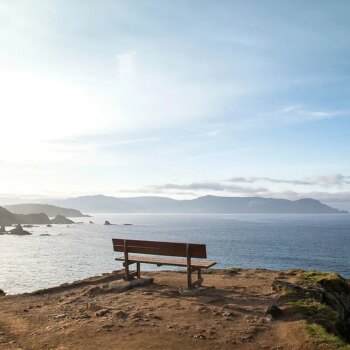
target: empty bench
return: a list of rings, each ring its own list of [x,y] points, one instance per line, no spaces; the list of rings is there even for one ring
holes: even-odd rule
[[[140,269],[141,263],[152,264],[159,266],[163,265],[185,267],[187,268],[187,282],[188,288],[193,288],[201,285],[202,281],[201,270],[210,268],[216,264],[216,262],[204,260],[191,260],[194,258],[207,259],[206,245],[202,244],[179,243],[169,242],[162,242],[124,239],[112,239],[114,251],[124,253],[123,255],[116,258],[117,261],[123,261],[123,265],[125,269],[125,280],[129,280],[135,277],[140,278]],[[129,266],[136,263],[136,271],[130,273]],[[192,282],[192,274],[197,272],[198,278],[195,282]],[[130,253],[135,253],[143,255],[128,254]],[[149,255],[157,255],[157,257],[153,256],[146,256]],[[167,256],[167,258],[159,257],[160,256]],[[169,258],[170,257],[177,257],[177,259]]]

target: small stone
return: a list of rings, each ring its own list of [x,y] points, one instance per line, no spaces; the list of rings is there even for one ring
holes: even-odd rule
[[[108,309],[103,309],[98,311],[95,313],[95,316],[99,317],[103,317],[104,316],[111,311]]]
[[[59,315],[54,315],[54,317],[52,318],[57,319],[61,319],[67,317],[67,315],[65,314],[57,314]]]
[[[208,308],[204,306],[197,306],[196,305],[195,310],[199,312],[204,312],[208,311]]]
[[[115,314],[115,317],[122,319],[126,319],[128,316],[128,314],[123,311],[119,310],[121,311],[117,311]]]
[[[227,317],[231,317],[235,315],[231,312],[224,312],[223,311],[222,316]]]
[[[206,339],[205,335],[201,334],[196,334],[198,335],[194,335],[194,338],[201,339]]]
[[[106,324],[101,327],[103,329],[109,330],[114,327],[116,326],[113,324]]]

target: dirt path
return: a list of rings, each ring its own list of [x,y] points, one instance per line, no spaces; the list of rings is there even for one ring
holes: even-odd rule
[[[278,276],[278,272],[262,270],[244,270],[235,275],[224,272],[203,275],[206,287],[194,292],[184,290],[186,276],[179,272],[164,272],[145,273],[143,277],[155,277],[154,283],[124,291],[112,290],[110,286],[117,285],[121,279],[121,273],[90,279],[74,284],[56,288],[38,293],[0,298],[0,350],[30,349],[173,349],[314,349],[303,330],[295,323],[286,319],[274,320],[264,312],[268,306],[275,303],[278,296],[271,289],[271,284]]]

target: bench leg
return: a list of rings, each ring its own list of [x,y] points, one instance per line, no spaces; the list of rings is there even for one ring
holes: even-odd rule
[[[198,286],[201,286],[203,281],[201,273],[201,268],[199,267],[192,267],[189,269],[187,269],[187,274],[188,280],[187,282],[189,290]],[[197,270],[198,279],[194,282],[192,282],[192,273],[195,273]]]
[[[138,278],[140,278],[140,263],[138,263],[140,262],[136,263],[137,271],[136,269],[137,277]]]
[[[188,289],[191,289],[192,287],[192,274],[191,267],[188,267],[187,270],[187,281]]]
[[[129,263],[127,262],[125,262],[125,273],[124,280],[127,280],[125,281],[129,280]]]

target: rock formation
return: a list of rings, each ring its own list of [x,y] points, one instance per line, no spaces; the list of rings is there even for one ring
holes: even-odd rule
[[[66,218],[66,217],[61,215],[57,215],[54,219],[51,220],[51,223],[54,224],[74,224],[74,221],[71,220]]]
[[[23,230],[22,226],[19,223],[15,228],[9,231],[8,234],[17,235],[30,235],[31,233],[27,231]]]
[[[0,207],[0,225],[10,226],[16,224],[46,224],[50,223],[50,221],[49,217],[45,214],[32,214],[28,215],[18,214],[14,214],[2,207]]]

